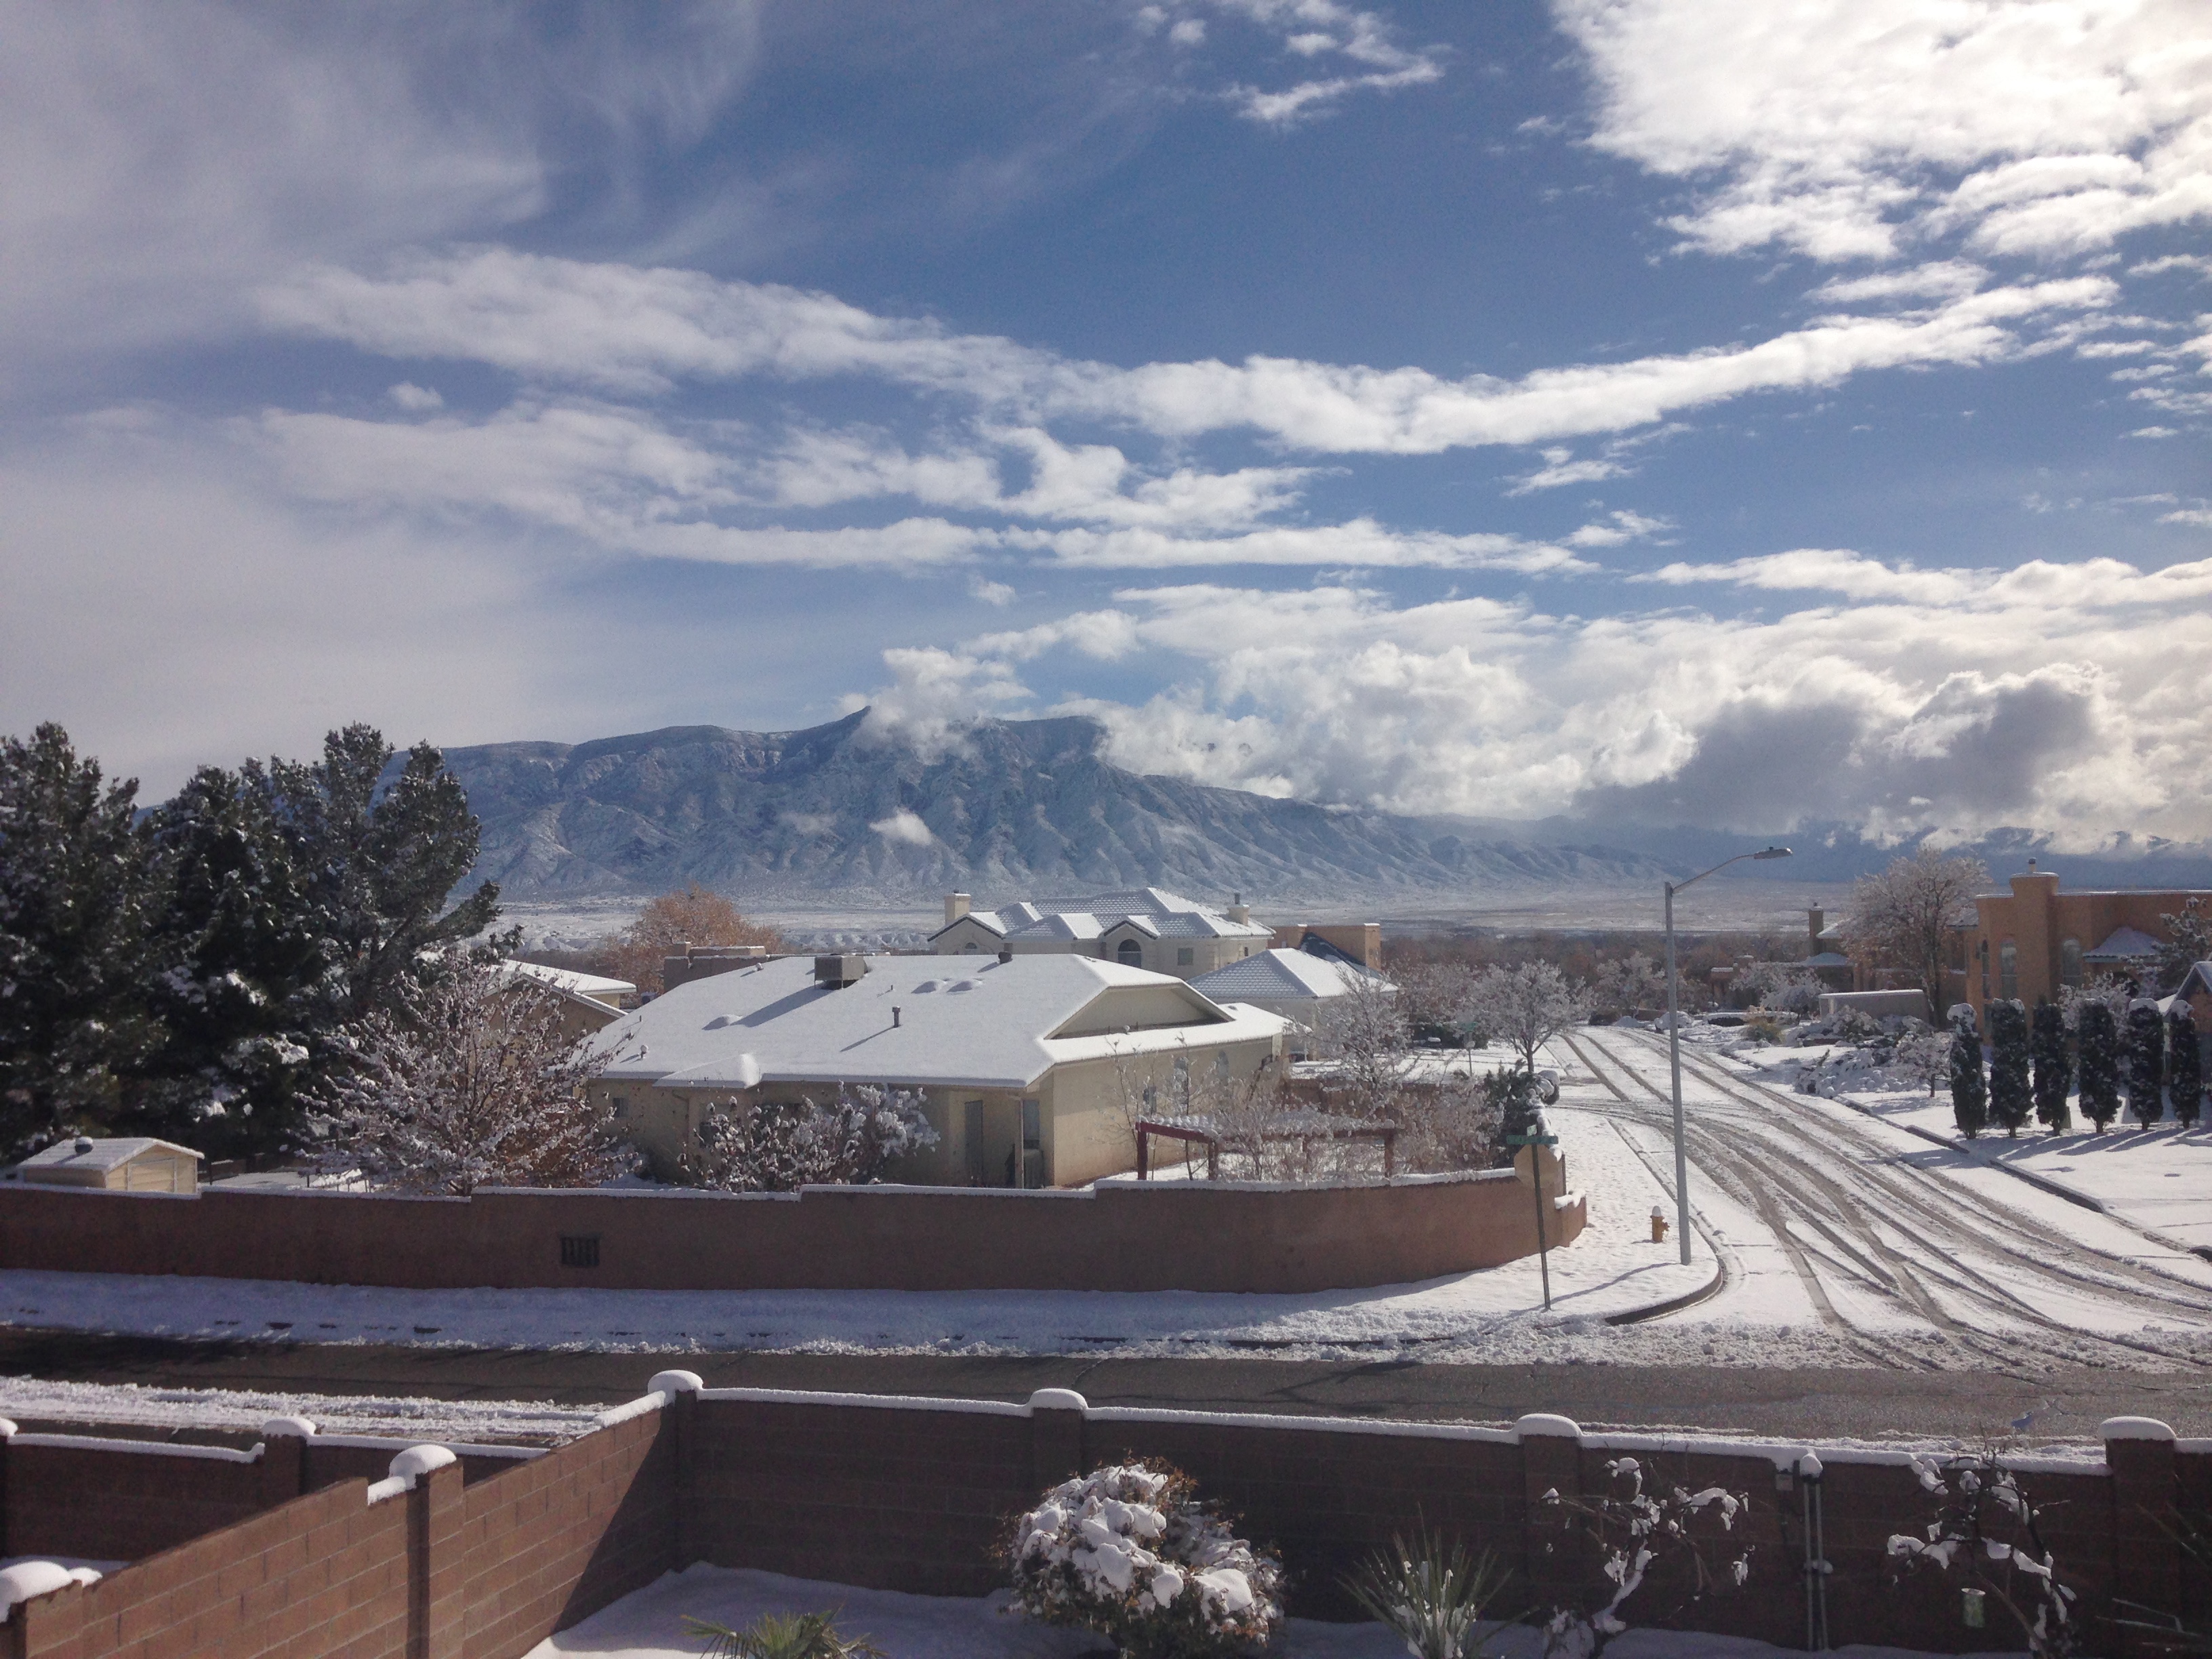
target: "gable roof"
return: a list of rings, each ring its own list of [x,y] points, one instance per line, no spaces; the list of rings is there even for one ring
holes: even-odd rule
[[[1156,938],[1269,938],[1273,930],[1259,923],[1236,921],[1222,912],[1158,888],[1147,887],[1060,901],[1024,901],[991,910],[974,910],[942,926],[929,936],[933,940],[964,921],[973,921],[1004,940],[1095,939],[1116,927],[1127,927]]]
[[[2122,926],[2094,950],[2083,952],[2084,962],[2132,962],[2159,956],[2165,948],[2159,940],[2132,927]]]
[[[65,1137],[24,1160],[20,1167],[27,1168],[112,1170],[149,1152],[157,1150],[201,1160],[204,1155],[191,1148],[154,1138],[100,1138]]]
[[[1388,982],[1360,968],[1304,951],[1276,948],[1234,962],[1191,981],[1193,987],[1216,1001],[1259,1002],[1325,1000],[1344,995],[1359,980],[1371,981],[1379,988],[1395,991]]]
[[[1061,1060],[1182,1044],[1273,1037],[1283,1021],[1255,1009],[1224,1010],[1179,980],[1087,957],[1045,953],[1001,960],[922,956],[871,957],[867,974],[842,990],[817,986],[809,958],[788,958],[681,985],[597,1034],[592,1045],[617,1055],[603,1075],[672,1088],[735,1091],[756,1081],[816,1083],[850,1082],[1006,1090],[1027,1089]],[[1129,1018],[1107,1020],[1111,1035],[1059,1036],[1069,1027],[1099,1030],[1097,1005],[1108,999],[1130,1000]],[[1176,1024],[1159,1021],[1158,993],[1167,992],[1188,1018]]]
[[[511,960],[503,964],[512,978],[526,978],[573,996],[611,1004],[611,999],[636,995],[638,988],[634,982],[528,962]]]

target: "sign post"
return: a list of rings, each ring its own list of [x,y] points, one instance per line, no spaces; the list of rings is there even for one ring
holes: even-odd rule
[[[1548,1278],[1547,1236],[1545,1214],[1547,1200],[1545,1187],[1543,1158],[1540,1148],[1557,1146],[1559,1138],[1555,1135],[1534,1133],[1504,1137],[1504,1144],[1526,1149],[1529,1164],[1527,1176],[1535,1194],[1540,1265],[1544,1310],[1550,1310],[1552,1304]]]

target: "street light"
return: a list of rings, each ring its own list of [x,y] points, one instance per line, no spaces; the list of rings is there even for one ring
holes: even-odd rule
[[[1665,884],[1665,943],[1668,985],[1668,1019],[1674,1127],[1674,1143],[1678,1204],[1677,1228],[1680,1242],[1680,1260],[1686,1266],[1692,1260],[1684,1111],[1679,1051],[1678,984],[1674,932],[1674,902],[1676,893],[1729,866],[1745,860],[1766,860],[1792,856],[1791,848],[1771,846],[1765,849],[1738,854],[1683,882]]]

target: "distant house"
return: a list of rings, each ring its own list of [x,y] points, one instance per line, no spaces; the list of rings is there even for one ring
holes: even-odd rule
[[[932,952],[939,955],[1079,955],[1188,980],[1265,950],[1273,942],[1273,929],[1252,922],[1249,908],[1238,899],[1224,909],[1212,908],[1164,890],[1149,887],[1060,901],[1016,902],[994,910],[975,910],[968,894],[952,893],[945,898],[945,925],[928,940]]]
[[[2032,860],[2028,871],[2008,878],[2008,892],[1977,896],[1977,921],[1966,934],[1966,994],[1979,1015],[1991,1000],[2017,998],[2030,1005],[2057,998],[2063,987],[2081,985],[2101,973],[2130,977],[2147,975],[2167,933],[2160,917],[2212,903],[2212,890],[2089,890],[2063,893],[2057,873],[2036,869]]]
[[[131,1192],[191,1194],[198,1189],[199,1152],[153,1138],[100,1138],[76,1137],[54,1143],[16,1166],[17,1178],[28,1182]]]
[[[1364,983],[1391,994],[1396,988],[1381,976],[1334,956],[1325,956],[1305,951],[1277,948],[1231,963],[1191,981],[1191,988],[1218,1003],[1238,1003],[1283,1017],[1310,1030],[1316,1027],[1328,1004]]]
[[[595,1085],[658,1175],[672,1177],[708,1108],[729,1101],[825,1099],[842,1081],[917,1091],[940,1142],[894,1171],[894,1180],[929,1184],[1037,1187],[1077,1185],[1133,1167],[1127,1105],[1173,1101],[1194,1074],[1243,1077],[1279,1060],[1285,1020],[1255,1007],[1220,1005],[1172,976],[1070,954],[948,958],[925,956],[785,957],[677,987],[610,1027],[594,1040],[618,1055]]]
[[[637,1003],[637,988],[633,982],[517,960],[505,964],[514,985],[526,985],[550,992],[556,997],[564,1032],[573,1040],[590,1035],[615,1022]]]

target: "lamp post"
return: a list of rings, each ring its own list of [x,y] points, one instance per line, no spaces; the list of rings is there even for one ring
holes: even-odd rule
[[[1771,846],[1764,850],[1740,854],[1680,883],[1665,883],[1665,948],[1668,985],[1668,1018],[1675,1170],[1678,1206],[1677,1226],[1680,1261],[1686,1266],[1692,1259],[1684,1110],[1679,1050],[1678,981],[1674,929],[1674,900],[1677,892],[1736,862],[1749,860],[1763,860],[1790,857],[1791,848]]]

